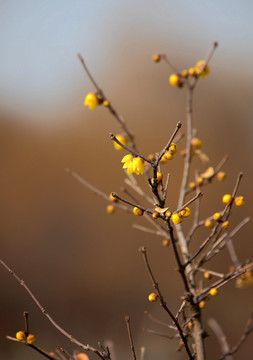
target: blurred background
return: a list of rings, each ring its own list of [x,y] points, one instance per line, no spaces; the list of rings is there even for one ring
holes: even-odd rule
[[[93,111],[82,105],[86,93],[94,90],[76,55],[80,52],[94,76],[119,113],[124,117],[135,136],[139,148],[144,155],[160,150],[168,140],[178,121],[185,123],[185,89],[170,88],[168,81],[171,71],[165,63],[155,64],[151,60],[154,53],[166,53],[171,61],[180,69],[188,68],[205,57],[213,41],[217,40],[220,44],[211,62],[211,75],[199,82],[194,98],[194,124],[203,143],[203,150],[210,158],[210,164],[214,166],[229,152],[230,160],[224,167],[228,177],[227,181],[205,188],[201,203],[202,219],[221,208],[221,196],[232,191],[238,171],[245,173],[239,193],[247,198],[243,209],[234,209],[232,216],[233,227],[252,211],[252,158],[253,30],[252,21],[253,3],[249,1],[240,2],[233,0],[216,1],[124,0],[114,1],[60,0],[0,0],[0,72],[1,216],[1,257],[28,285],[54,319],[75,337],[94,346],[100,341],[113,341],[116,359],[127,359],[131,357],[124,317],[130,314],[137,354],[142,346],[146,347],[146,359],[185,359],[185,353],[175,353],[177,342],[143,332],[143,327],[170,334],[144,316],[145,309],[161,320],[168,320],[158,304],[148,304],[147,297],[152,290],[138,247],[143,245],[147,246],[151,264],[171,311],[177,311],[183,289],[171,249],[162,247],[162,239],[131,228],[133,223],[146,224],[144,219],[135,218],[119,210],[112,216],[106,214],[106,202],[91,193],[63,170],[68,167],[108,194],[113,190],[120,194],[124,179],[120,161],[125,152],[115,152],[108,136],[109,132],[119,133],[121,129],[105,108],[100,107]],[[73,346],[44,317],[28,295],[5,270],[1,267],[0,324],[0,359],[42,359],[40,355],[22,345],[8,341],[4,337],[23,329],[23,310],[30,312],[30,331],[36,335],[38,345],[50,350],[62,346],[72,352]],[[218,297],[212,300],[204,311],[205,328],[211,336],[207,340],[208,359],[218,358],[221,352],[217,340],[205,322],[210,317],[216,317],[223,328],[231,345],[235,343],[242,332],[252,306],[252,288],[238,290],[232,282],[221,290]],[[168,206],[176,207],[183,162],[178,153],[173,161],[164,166],[164,172],[172,173],[168,196]],[[234,240],[240,261],[252,256],[252,226],[250,222]],[[210,265],[210,269],[226,272],[231,263],[226,250]],[[234,359],[252,359],[252,341],[248,340]],[[208,235],[205,229],[197,234],[192,250]],[[202,172],[205,168],[197,158],[193,165]],[[183,139],[178,146],[184,148]]]

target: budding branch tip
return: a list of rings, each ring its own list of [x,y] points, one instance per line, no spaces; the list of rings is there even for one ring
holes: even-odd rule
[[[144,254],[145,252],[146,254],[146,247],[143,246],[139,248],[139,251]]]

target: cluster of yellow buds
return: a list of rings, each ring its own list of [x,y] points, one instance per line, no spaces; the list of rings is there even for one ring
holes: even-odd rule
[[[186,207],[183,209],[178,213],[174,213],[171,215],[171,219],[174,224],[176,225],[180,224],[183,220],[183,218],[188,217],[190,216],[191,212],[190,208]]]
[[[169,160],[173,159],[174,154],[177,152],[178,148],[176,143],[171,143],[168,151],[166,152],[165,153],[162,157],[160,162],[162,163],[166,163]]]
[[[244,205],[245,201],[244,197],[242,196],[238,196],[233,199],[232,195],[228,194],[225,194],[222,199],[223,203],[226,204],[232,203],[234,200],[235,205],[239,207]]]
[[[36,340],[35,336],[32,334],[25,335],[27,334],[23,331],[18,331],[16,334],[16,339],[19,341],[24,341],[28,344],[34,344]]]
[[[197,78],[203,78],[207,76],[210,72],[210,68],[209,67],[204,60],[199,60],[195,65],[195,67],[192,67],[187,70],[183,70],[180,74],[176,74],[176,73],[170,75],[169,80],[170,84],[175,87],[181,87],[184,85],[185,79],[186,79],[190,76]],[[153,61],[156,62],[160,61],[160,59],[158,60],[157,61],[158,57],[153,57]]]

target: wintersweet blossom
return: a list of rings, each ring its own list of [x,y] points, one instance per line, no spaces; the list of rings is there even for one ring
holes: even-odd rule
[[[144,160],[139,157],[135,157],[132,155],[129,154],[125,155],[121,161],[123,164],[124,162],[123,169],[127,169],[128,174],[136,173],[137,175],[142,174],[143,174],[144,170]]]
[[[96,108],[99,104],[99,102],[97,96],[93,93],[88,93],[85,98],[84,101],[84,105],[89,107],[92,110]]]

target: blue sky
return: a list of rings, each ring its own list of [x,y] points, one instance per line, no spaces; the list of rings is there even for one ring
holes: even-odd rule
[[[45,121],[58,112],[66,102],[75,98],[77,89],[84,81],[84,77],[80,82],[80,68],[75,55],[80,51],[92,64],[92,68],[100,77],[104,73],[101,69],[115,61],[116,56],[119,65],[124,60],[128,51],[151,54],[159,48],[165,51],[173,48],[173,54],[178,57],[189,56],[196,51],[205,54],[213,40],[218,40],[222,47],[216,59],[215,66],[220,69],[225,66],[235,72],[240,71],[252,78],[253,48],[252,44],[253,34],[253,2],[229,0],[217,1],[159,0],[155,1],[147,0],[134,1],[130,0],[95,0],[91,1],[83,0],[1,0],[0,5],[0,45],[1,49],[0,68],[0,106],[4,111],[21,112],[29,117],[38,112],[37,118]]]

